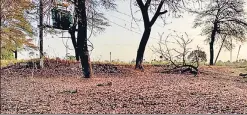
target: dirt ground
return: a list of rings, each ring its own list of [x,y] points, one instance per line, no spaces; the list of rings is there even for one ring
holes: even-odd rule
[[[80,77],[80,69],[75,66],[54,67],[50,66],[48,68],[41,70],[33,70],[29,68],[15,67],[6,68],[1,70],[1,114],[33,114],[38,113],[57,114],[70,113],[113,114],[127,113],[144,114],[152,114],[156,113],[163,114],[184,114],[188,113],[193,114],[218,113],[228,113],[247,114],[247,80],[241,77],[237,76],[238,72],[236,69],[223,67],[204,67],[199,69],[202,71],[197,78],[191,75],[167,74],[156,72],[162,68],[151,66],[146,68],[146,72],[140,72],[133,69],[133,66],[99,66],[95,65],[94,68],[95,74],[93,78],[87,79]]]

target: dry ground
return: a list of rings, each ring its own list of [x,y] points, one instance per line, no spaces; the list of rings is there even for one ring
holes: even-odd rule
[[[86,79],[81,78],[77,75],[81,73],[79,73],[76,67],[56,68],[50,68],[42,70],[35,70],[32,77],[32,69],[16,68],[7,68],[1,70],[1,113],[7,114],[42,113],[93,113],[91,114],[100,113],[145,113],[149,114],[154,113],[168,113],[173,114],[178,113],[182,114],[191,113],[236,113],[240,114],[243,113],[247,114],[247,84],[246,80],[235,75],[236,73],[235,69],[220,67],[205,67],[200,69],[205,72],[201,74],[197,77],[193,77],[189,75],[167,74],[157,73],[158,67],[147,67],[145,72],[134,71],[132,66],[117,66],[107,68],[115,68],[113,72],[99,72],[101,71],[96,72],[94,78]],[[93,67],[97,69],[101,67]]]

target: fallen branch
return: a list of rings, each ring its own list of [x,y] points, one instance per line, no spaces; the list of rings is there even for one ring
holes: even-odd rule
[[[160,39],[159,44],[158,42],[159,47],[158,49],[154,48],[153,52],[160,54],[158,55],[162,55],[160,57],[164,58],[165,60],[170,62],[171,66],[173,66],[172,68],[166,69],[166,71],[161,72],[164,73],[176,73],[183,74],[188,73],[192,74],[196,77],[198,73],[199,62],[201,57],[199,53],[200,49],[198,46],[198,51],[196,52],[194,52],[194,60],[191,61],[192,64],[186,64],[186,57],[190,52],[190,48],[186,47],[192,42],[192,38],[191,40],[185,32],[187,39],[182,35],[180,37],[177,33],[175,37],[180,39],[175,39],[178,45],[179,45],[179,49],[175,48],[171,49],[168,47],[167,40],[170,36],[173,36],[170,33],[166,38],[164,42],[162,42],[162,39],[163,33],[158,35],[160,36]],[[176,62],[174,58],[181,60],[181,64],[177,63]],[[172,55],[172,51],[177,54],[176,56]],[[165,46],[165,49],[162,48],[162,45]],[[196,66],[193,65],[193,63],[196,63]]]
[[[178,66],[168,70],[168,71],[163,72],[166,73],[173,73],[182,74],[189,73],[194,75],[195,78],[197,76],[199,71],[198,68],[192,65],[180,65],[182,66]]]
[[[243,78],[247,78],[247,74],[240,73],[239,76],[242,76]]]

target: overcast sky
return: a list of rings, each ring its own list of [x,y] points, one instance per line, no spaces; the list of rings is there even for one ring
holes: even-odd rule
[[[103,61],[105,60],[109,60],[111,51],[112,55],[112,60],[118,59],[122,61],[129,62],[136,58],[137,48],[138,50],[139,43],[141,39],[143,31],[143,22],[138,22],[139,28],[133,20],[132,27],[131,29],[131,17],[130,8],[129,2],[123,2],[117,1],[119,12],[115,11],[110,11],[105,13],[105,15],[109,20],[111,26],[106,28],[106,31],[96,36],[92,36],[90,39],[94,45],[94,49],[91,55],[91,60],[95,61],[99,60]],[[154,59],[159,59],[150,48],[153,46],[156,47],[159,40],[159,36],[158,33],[164,32],[164,37],[165,37],[174,30],[178,32],[182,33],[186,32],[193,41],[189,47],[195,49],[198,44],[207,54],[208,60],[209,60],[209,44],[204,42],[206,36],[200,36],[200,28],[192,28],[193,22],[195,16],[185,13],[184,13],[182,18],[167,18],[167,24],[163,27],[163,23],[160,19],[156,23],[152,28],[151,37],[148,42],[144,56],[144,59],[148,61]],[[63,43],[67,42],[67,39],[61,39],[62,34],[58,34],[60,35],[54,36],[48,35],[44,37],[44,51],[47,52],[50,57],[57,57],[64,58],[66,53],[66,49]],[[230,60],[230,52],[224,49],[223,49],[218,59],[225,61]],[[240,50],[239,59],[247,59],[246,50],[247,52],[247,43],[243,44]],[[239,45],[238,43],[233,51],[233,61],[236,60]],[[23,52],[20,54],[20,58],[27,58],[27,53]],[[215,47],[215,56],[218,51],[219,47],[218,43]],[[69,37],[69,34],[65,31],[62,37]],[[72,45],[71,40],[68,40],[69,47],[73,49]],[[134,15],[138,18],[141,18],[140,12]],[[74,50],[68,50],[70,54],[74,55]],[[170,44],[170,48],[178,46]],[[167,39],[170,41],[175,41],[171,39]],[[247,12],[247,7],[245,7],[245,8]]]

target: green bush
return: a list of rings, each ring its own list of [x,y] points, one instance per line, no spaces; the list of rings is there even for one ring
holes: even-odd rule
[[[221,66],[230,66],[240,68],[247,68],[247,60],[244,60],[243,59],[236,61],[232,62],[228,61],[224,62],[220,60],[214,65]]]
[[[4,67],[15,64],[19,62],[25,62],[25,60],[18,60],[12,59],[14,60],[1,60],[1,67]]]
[[[76,60],[76,57],[74,56],[67,56],[66,59],[69,60]]]
[[[12,51],[8,51],[8,50],[1,49],[1,59],[4,60],[10,60],[14,59],[14,55]]]

